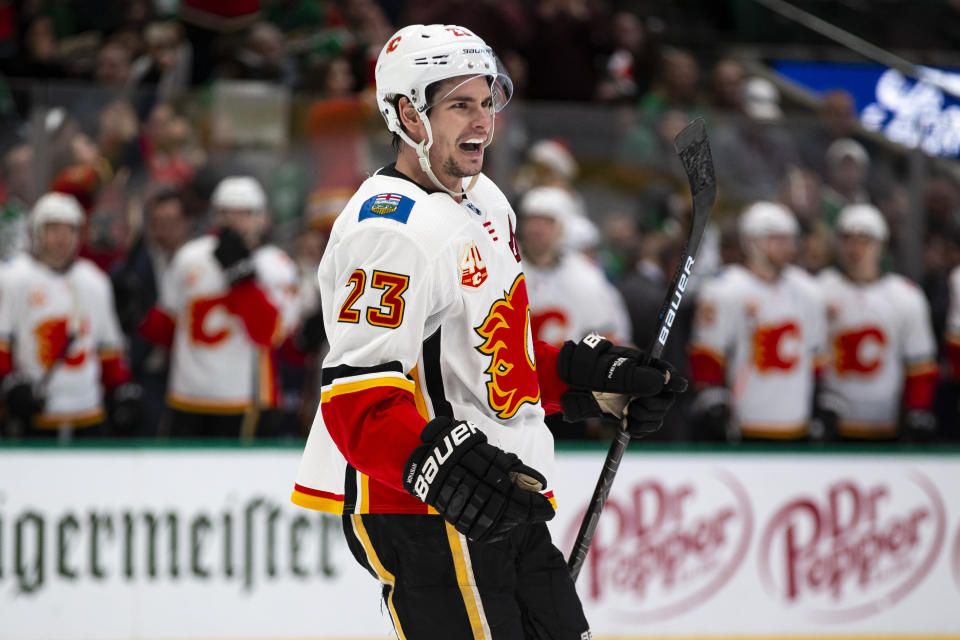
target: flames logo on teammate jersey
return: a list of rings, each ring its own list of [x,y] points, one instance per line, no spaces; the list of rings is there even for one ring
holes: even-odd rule
[[[774,370],[788,371],[797,364],[799,358],[796,352],[791,353],[784,348],[787,341],[798,341],[800,337],[800,330],[796,322],[790,321],[782,324],[761,326],[755,330],[753,340],[753,347],[755,363],[758,370],[762,372]]]
[[[514,281],[509,292],[492,305],[485,320],[475,330],[485,341],[476,350],[491,357],[489,365],[485,371],[490,377],[487,383],[489,405],[500,419],[507,419],[515,415],[523,404],[536,402],[541,398],[530,334],[529,305],[524,278],[521,273]]]
[[[835,369],[839,375],[854,374],[870,374],[877,370],[882,363],[881,352],[887,341],[885,335],[879,327],[866,327],[858,330],[840,333],[834,340],[834,347]],[[869,357],[869,351],[873,351],[873,356]],[[872,344],[873,348],[868,347]]]
[[[68,321],[66,317],[59,317],[50,319],[37,325],[34,332],[37,351],[37,360],[45,369],[53,366],[57,360],[65,355],[63,350],[67,347],[68,335]],[[63,361],[66,366],[80,366],[85,360],[85,351],[81,350],[65,356]],[[81,335],[87,333],[86,327],[81,326],[80,331]]]

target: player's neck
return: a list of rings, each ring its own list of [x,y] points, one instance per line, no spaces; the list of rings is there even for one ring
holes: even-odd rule
[[[877,280],[881,274],[879,267],[873,264],[857,265],[845,268],[845,272],[849,280],[856,284],[868,284]]]
[[[561,255],[559,251],[545,251],[543,252],[535,253],[523,252],[523,258],[525,263],[538,268],[551,268],[555,266],[559,263]]]
[[[765,282],[772,283],[777,282],[783,275],[785,268],[777,267],[771,263],[766,261],[751,261],[747,266],[750,272],[757,278]]]
[[[438,191],[437,186],[421,167],[415,150],[406,143],[397,156],[396,169],[408,177],[418,185],[430,192]],[[456,191],[461,188],[460,180],[449,178],[443,175],[437,175],[438,180],[449,190]],[[451,196],[457,202],[462,202],[462,196],[458,197]],[[437,174],[436,168],[433,168],[434,174]]]

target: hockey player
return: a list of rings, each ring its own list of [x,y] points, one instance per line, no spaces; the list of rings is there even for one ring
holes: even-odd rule
[[[578,340],[594,331],[617,343],[630,341],[629,319],[620,294],[606,279],[601,269],[576,250],[564,250],[564,238],[568,231],[567,223],[577,215],[575,203],[566,190],[556,187],[536,187],[524,194],[519,206],[519,239],[530,302],[533,337],[559,347],[567,340]]]
[[[692,409],[706,435],[721,438],[800,439],[809,436],[812,412],[817,356],[822,353],[825,325],[824,307],[815,283],[806,273],[791,264],[796,250],[797,221],[791,211],[779,203],[760,201],[748,207],[741,216],[739,227],[746,264],[728,266],[702,288],[696,312],[691,347],[691,374],[698,393]]]
[[[36,202],[28,218],[32,252],[13,259],[6,269],[0,301],[0,372],[4,400],[8,413],[29,436],[127,434],[140,418],[141,389],[131,381],[123,350],[123,342],[115,312],[112,291],[108,277],[90,261],[77,258],[84,216],[79,204],[71,195],[49,192]],[[105,428],[105,397],[112,402],[112,430]]]
[[[614,392],[617,402],[608,407],[634,434],[656,429],[683,380],[658,360],[650,367],[639,364],[640,354],[593,335],[558,350],[531,338],[528,317],[529,302],[515,234],[515,215],[503,194],[481,171],[484,151],[494,135],[494,116],[511,98],[512,84],[491,49],[478,36],[459,26],[415,25],[399,30],[382,49],[375,70],[378,106],[397,142],[397,160],[364,182],[337,219],[319,269],[322,305],[330,349],[324,364],[321,409],[310,433],[292,499],[301,506],[342,514],[347,541],[358,562],[383,584],[383,598],[399,637],[408,639],[589,639],[590,631],[562,556],[552,543],[545,522],[552,517],[553,441],[544,423],[544,407],[578,419],[602,413],[592,389]]]
[[[262,411],[276,408],[278,399],[273,351],[297,323],[297,270],[291,259],[280,249],[262,242],[269,223],[265,193],[257,180],[246,175],[224,178],[215,189],[211,199],[217,233],[191,240],[177,252],[163,279],[159,302],[150,312],[140,330],[148,338],[171,347],[171,368],[167,399],[171,412],[169,434],[176,436],[233,437],[253,435]]]
[[[911,439],[928,440],[935,435],[936,422],[932,410],[937,379],[936,351],[928,304],[921,290],[903,276],[881,272],[880,262],[888,234],[887,225],[881,213],[870,204],[846,205],[839,215],[836,228],[840,238],[841,270],[829,268],[817,278],[827,307],[829,359],[824,378],[824,387],[837,401],[837,432],[842,437],[860,439],[890,439],[901,434],[900,424],[902,419],[903,435]]]

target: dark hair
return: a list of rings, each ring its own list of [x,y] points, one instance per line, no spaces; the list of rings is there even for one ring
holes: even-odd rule
[[[165,202],[172,201],[177,201],[186,216],[186,208],[184,200],[180,190],[175,187],[167,185],[164,185],[159,187],[148,196],[145,203],[144,208],[145,213],[152,211],[159,205]]]
[[[442,80],[430,84],[426,87],[425,94],[426,103],[430,105],[439,89]],[[393,149],[396,153],[400,152],[404,143],[397,133],[392,133],[392,138],[391,142]],[[399,118],[399,99],[406,96],[396,95],[389,100]],[[429,116],[429,112],[433,109],[432,105],[426,110],[425,115]],[[403,125],[401,120],[401,127],[406,133],[406,129]]]

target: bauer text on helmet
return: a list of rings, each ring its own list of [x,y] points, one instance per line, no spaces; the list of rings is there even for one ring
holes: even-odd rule
[[[430,150],[434,140],[429,114],[430,108],[475,78],[485,78],[490,92],[490,108],[493,113],[500,111],[511,98],[513,90],[512,82],[498,58],[482,39],[466,28],[449,25],[411,25],[400,30],[389,39],[379,55],[376,67],[376,91],[378,107],[386,122],[388,129],[416,151],[420,166],[433,184],[454,196],[461,196],[475,183],[473,179],[465,189],[450,189],[438,180],[431,165]],[[397,107],[400,96],[407,98],[418,114],[425,133],[424,139],[415,141],[404,127]],[[457,78],[461,82],[447,83],[444,95],[432,96],[429,87],[439,82]],[[493,137],[492,121],[489,133],[480,144],[482,148],[489,145]]]

